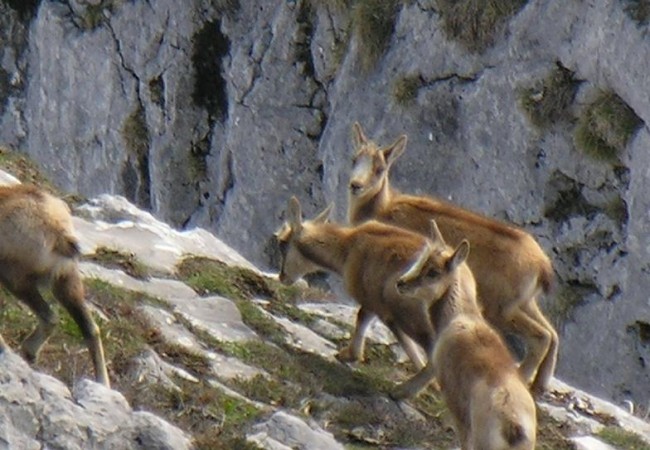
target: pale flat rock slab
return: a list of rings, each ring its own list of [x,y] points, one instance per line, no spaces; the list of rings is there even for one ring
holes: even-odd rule
[[[576,445],[576,450],[618,450],[617,448],[605,443],[598,439],[591,436],[581,436],[569,439]]]
[[[579,389],[573,387],[554,377],[551,382],[550,389],[562,393],[568,393],[575,397],[576,402],[581,402],[582,406],[586,406],[595,413],[609,415],[615,418],[620,426],[624,429],[639,435],[646,443],[650,444],[650,423],[634,416],[622,408]]]
[[[180,391],[179,386],[173,381],[173,377],[176,376],[189,382],[198,383],[200,380],[185,370],[166,362],[154,351],[150,349],[134,359],[132,368],[129,373],[131,379],[137,382],[146,382],[149,384],[163,385],[171,389]]]
[[[118,287],[137,292],[141,292],[156,298],[167,301],[172,298],[177,298],[181,297],[189,299],[200,297],[192,288],[177,280],[158,278],[151,278],[147,280],[142,280],[131,277],[122,270],[106,268],[94,263],[88,262],[80,262],[80,271],[85,278],[96,278]]]
[[[208,352],[208,358],[210,358],[212,363],[212,370],[219,379],[224,380],[240,379],[245,380],[249,380],[259,375],[266,377],[271,377],[266,371],[246,364],[236,358],[227,356],[217,353]]]
[[[315,423],[310,421],[309,423],[295,416],[289,414],[283,411],[278,411],[272,415],[268,421],[258,424],[253,427],[253,433],[247,436],[247,440],[255,443],[265,449],[270,450],[283,450],[287,449],[296,450],[344,450],[344,446],[335,440],[332,434],[323,429]]]
[[[336,303],[303,303],[298,305],[301,310],[354,327],[357,315],[358,307],[354,306]],[[368,339],[376,343],[386,345],[391,345],[397,342],[391,331],[380,321],[375,319],[369,327],[366,335]]]
[[[150,305],[143,305],[138,308],[145,316],[151,325],[156,326],[164,340],[169,343],[178,345],[187,350],[199,354],[205,354],[207,353],[201,345],[195,335],[188,330],[173,314],[161,308]]]
[[[259,336],[244,323],[240,313],[235,303],[230,300],[220,296],[212,296],[187,299],[181,297],[168,299],[178,313],[180,314],[193,326],[208,333],[217,340],[227,342],[235,342],[249,340],[259,340]]]
[[[166,224],[157,220],[149,213],[141,210],[129,202],[124,197],[111,195],[101,195],[76,209],[90,220],[74,216],[74,223],[83,253],[92,254],[100,246],[132,253],[144,264],[156,270],[174,274],[176,265],[187,255],[202,256],[219,260],[231,265],[237,265],[258,271],[254,266],[236,251],[204,229],[198,228],[185,231],[177,231]]]

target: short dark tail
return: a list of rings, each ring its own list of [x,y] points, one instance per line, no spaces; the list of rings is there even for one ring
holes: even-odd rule
[[[54,245],[54,251],[59,254],[66,257],[73,258],[78,257],[81,253],[78,241],[75,237],[64,234],[60,234],[57,238]]]
[[[555,286],[555,274],[552,265],[548,264],[543,267],[539,276],[539,283],[541,287],[544,294],[547,295],[552,292]]]
[[[508,419],[503,425],[502,433],[504,438],[510,447],[514,447],[523,441],[527,439],[526,433],[523,427],[520,423],[514,422]]]

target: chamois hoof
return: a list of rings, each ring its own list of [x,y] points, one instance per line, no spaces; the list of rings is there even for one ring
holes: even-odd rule
[[[350,347],[346,347],[342,349],[337,353],[336,357],[339,361],[349,363],[354,362],[363,361],[363,357],[358,356],[354,355]]]
[[[412,396],[411,389],[407,386],[404,385],[407,383],[402,383],[394,388],[389,394],[390,398],[395,401],[399,401],[404,400]]]

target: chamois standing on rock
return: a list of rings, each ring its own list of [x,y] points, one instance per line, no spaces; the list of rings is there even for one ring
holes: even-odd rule
[[[422,235],[400,228],[373,221],[366,222],[356,227],[348,227],[328,222],[329,207],[312,220],[303,221],[300,204],[293,196],[289,202],[286,221],[276,233],[282,256],[279,278],[284,284],[292,284],[302,276],[319,271],[328,271],[342,276],[346,290],[360,305],[356,325],[350,344],[340,351],[338,356],[341,361],[363,360],[364,346],[363,336],[372,319],[376,316],[391,330],[410,358],[421,370],[397,388],[393,394],[393,398],[405,398],[414,395],[423,388],[433,379],[433,370],[430,358],[434,347],[436,335],[429,316],[429,298],[404,297],[397,292],[396,285],[397,278],[417,257],[422,248],[436,247]],[[429,359],[424,365],[414,343],[421,345]]]
[[[472,249],[467,262],[474,275],[477,285],[479,303],[486,319],[501,333],[513,332],[525,341],[526,354],[518,369],[534,392],[539,393],[545,391],[554,372],[557,358],[559,338],[554,328],[542,313],[537,302],[537,296],[550,290],[554,276],[551,261],[533,237],[519,228],[481,215],[435,198],[401,194],[389,185],[389,169],[405,149],[407,137],[403,134],[392,145],[382,148],[366,137],[360,125],[356,122],[353,126],[354,143],[356,148],[349,184],[348,219],[352,225],[373,219],[412,230],[427,235],[430,228],[430,220],[435,219],[445,238],[453,247],[465,239],[471,241]]]
[[[432,225],[432,240],[438,244],[434,247],[425,247],[417,261],[400,276],[397,282],[397,290],[404,295],[432,299],[430,310],[433,326],[439,333],[432,357],[434,372],[441,389],[442,395],[453,417],[463,450],[534,450],[536,438],[536,411],[534,401],[518,370],[515,362],[500,336],[483,318],[476,299],[475,280],[465,261],[470,251],[468,241],[463,241],[455,252],[440,249],[446,246],[441,233],[433,220]]]
[[[35,361],[41,348],[52,332],[57,322],[57,317],[39,291],[39,286],[45,283],[51,284],[54,295],[76,322],[80,329],[90,352],[97,381],[109,387],[109,382],[99,330],[84,300],[84,288],[78,266],[79,246],[74,234],[72,220],[69,208],[63,201],[34,186],[16,185],[0,187],[0,283],[31,309],[38,319],[38,325],[22,344],[22,353],[29,362]],[[6,348],[6,344],[0,335],[0,352]]]

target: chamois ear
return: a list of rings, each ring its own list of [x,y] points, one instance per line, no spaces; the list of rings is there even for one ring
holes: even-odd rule
[[[329,221],[329,216],[334,206],[334,202],[331,202],[323,211],[316,216],[313,220],[314,223],[325,223]]]
[[[386,161],[387,165],[391,165],[405,150],[407,141],[407,135],[404,134],[397,139],[393,144],[381,150]]]
[[[365,144],[369,141],[368,140],[363,131],[359,122],[355,122],[353,125],[353,139],[355,147],[356,148],[360,147],[361,145]]]
[[[446,245],[446,243],[442,234],[439,228],[435,219],[431,219],[430,224],[430,237],[432,241],[441,243],[442,245]]]
[[[290,226],[294,231],[300,231],[302,228],[302,216],[301,207],[298,199],[294,196],[292,196],[289,201],[288,206],[287,215],[288,215],[287,219]]]
[[[463,240],[458,246],[451,257],[449,259],[446,264],[448,271],[452,271],[465,261],[469,253],[470,247],[468,240]]]

